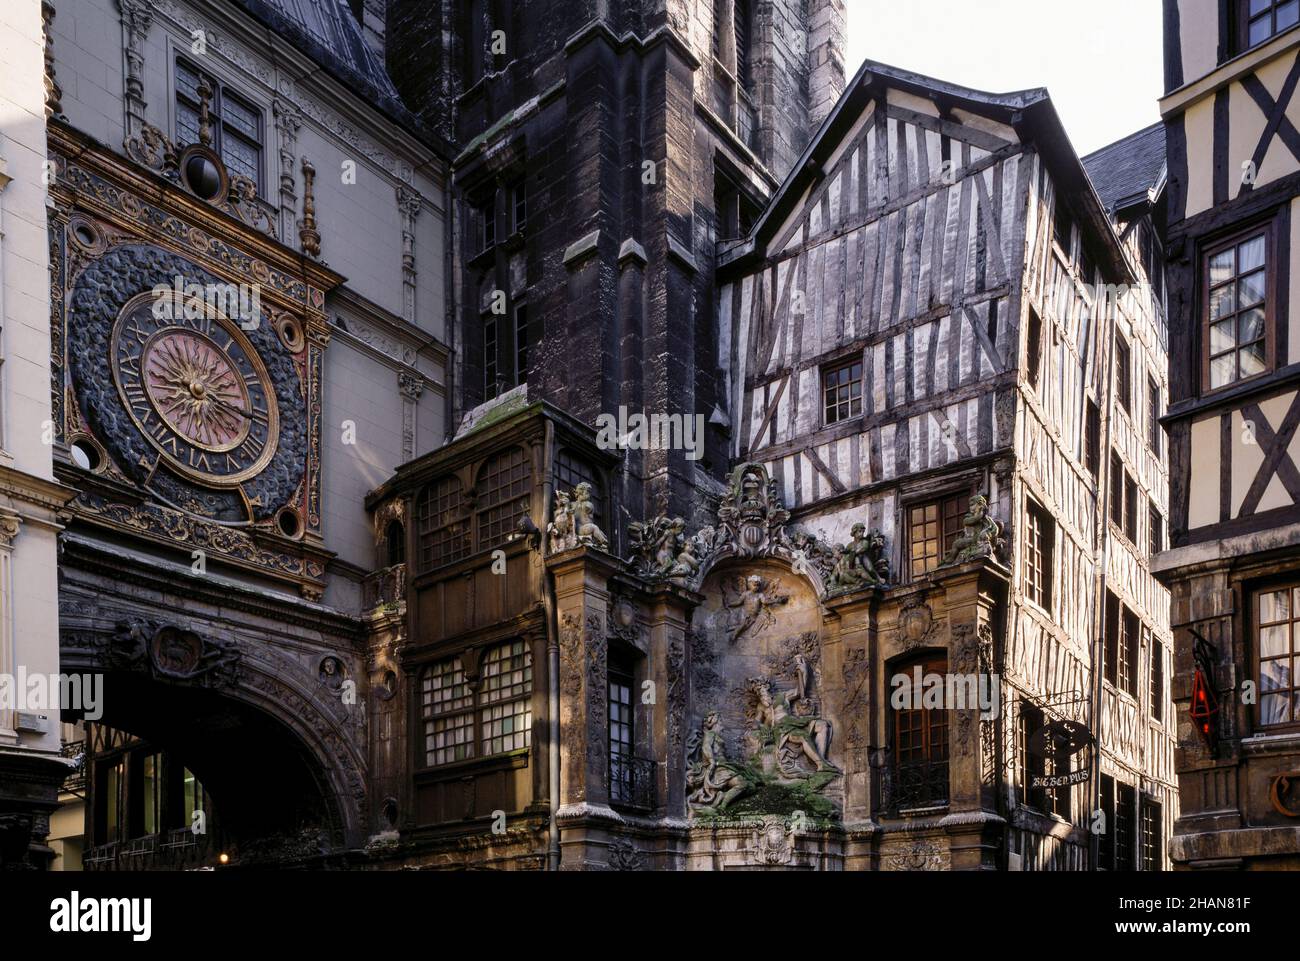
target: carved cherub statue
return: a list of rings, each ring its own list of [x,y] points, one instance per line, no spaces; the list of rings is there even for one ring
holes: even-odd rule
[[[590,483],[582,482],[574,488],[572,506],[572,521],[579,543],[603,549],[608,547],[607,537],[594,522],[594,505],[592,499],[592,487]]]
[[[549,539],[549,552],[554,553],[563,551],[575,546],[574,531],[574,516],[568,492],[557,491],[555,495],[555,505],[552,521],[546,526]]]
[[[686,538],[683,543],[681,550],[668,574],[669,579],[676,580],[688,580],[698,573],[700,562],[696,554],[696,542],[694,538]]]
[[[888,579],[888,562],[885,556],[885,544],[883,536],[878,532],[867,533],[865,524],[857,523],[852,526],[850,544],[834,548],[832,569],[826,583],[828,591],[841,591],[852,590],[869,585],[884,585]]]
[[[665,575],[673,569],[676,564],[685,540],[684,530],[685,522],[683,518],[677,517],[667,521],[657,548],[655,559],[655,568],[657,572]]]
[[[741,593],[734,596],[724,587],[723,603],[726,610],[726,627],[730,643],[734,645],[753,628],[773,622],[775,618],[772,608],[788,603],[790,596],[776,592],[776,581],[770,585],[763,576],[751,575],[743,580]]]

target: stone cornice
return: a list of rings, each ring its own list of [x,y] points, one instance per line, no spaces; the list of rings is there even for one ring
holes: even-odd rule
[[[190,603],[211,605],[215,609],[227,611],[235,610],[268,618],[286,626],[297,626],[347,639],[360,651],[365,630],[360,617],[288,594],[259,588],[218,574],[193,575],[188,565],[108,544],[80,533],[68,532],[63,535],[64,558],[60,566],[71,566],[110,578],[119,583],[133,584],[164,594],[180,594]]]
[[[76,490],[55,480],[38,477],[8,465],[0,465],[0,495],[7,496],[18,502],[45,509],[51,512],[60,512],[78,495]]]
[[[347,287],[339,287],[330,293],[330,303],[344,307],[357,316],[361,324],[368,325],[368,329],[360,330],[350,326],[346,329],[340,326],[335,318],[331,318],[331,329],[335,337],[345,341],[385,362],[414,369],[419,355],[429,356],[445,370],[451,349],[435,336],[399,318]],[[445,393],[445,383],[425,377],[426,384],[440,393]]]

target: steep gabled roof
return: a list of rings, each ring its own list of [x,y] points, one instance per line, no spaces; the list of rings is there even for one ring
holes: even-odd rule
[[[763,258],[774,234],[802,200],[806,192],[825,175],[824,166],[879,91],[892,88],[933,100],[942,110],[962,109],[1012,126],[1023,140],[1034,145],[1045,161],[1056,185],[1062,189],[1079,224],[1097,236],[1109,238],[1097,260],[1122,280],[1133,279],[1112,224],[1075,151],[1045,87],[998,94],[976,90],[866,59],[754,226],[749,236],[718,255],[719,268]]]
[[[1083,158],[1083,164],[1104,206],[1110,214],[1136,203],[1147,203],[1160,182],[1166,155],[1165,129],[1163,123],[1157,123],[1134,133]]]

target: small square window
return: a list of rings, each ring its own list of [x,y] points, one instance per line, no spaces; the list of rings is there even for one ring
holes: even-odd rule
[[[1243,51],[1263,43],[1300,22],[1300,0],[1237,0],[1239,9],[1238,19],[1239,47]]]
[[[825,424],[827,426],[862,415],[863,365],[859,359],[823,371],[823,389]]]

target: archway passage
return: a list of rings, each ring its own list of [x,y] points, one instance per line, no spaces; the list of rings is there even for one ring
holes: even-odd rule
[[[172,684],[136,672],[106,673],[99,719],[87,722],[84,865],[87,869],[169,869],[248,864],[288,866],[309,863],[344,846],[344,825],[325,770],[297,733],[269,713],[227,694],[199,686]]]

